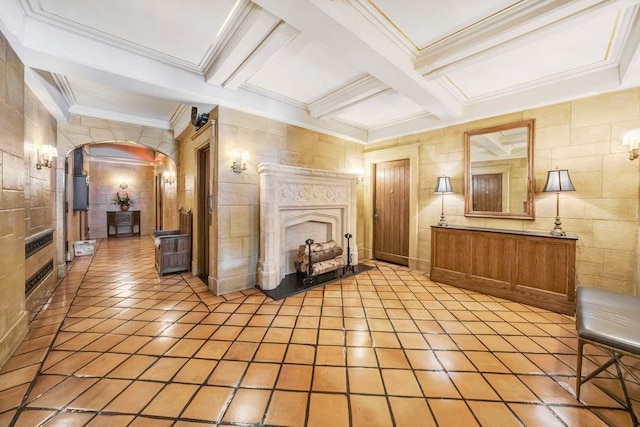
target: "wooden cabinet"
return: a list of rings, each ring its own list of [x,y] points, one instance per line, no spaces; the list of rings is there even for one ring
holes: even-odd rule
[[[516,231],[453,226],[443,227],[431,226],[431,265],[430,274],[431,280],[567,314],[574,314],[575,276],[575,256],[577,236],[554,237],[542,232],[520,232]]]
[[[108,237],[129,236],[140,235],[140,219],[141,215],[140,211],[119,211],[113,212],[107,212],[107,231]]]

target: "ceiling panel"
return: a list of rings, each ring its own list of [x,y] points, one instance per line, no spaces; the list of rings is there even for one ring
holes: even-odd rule
[[[168,122],[180,103],[163,99],[132,92],[90,81],[87,81],[75,78],[69,78],[68,81],[77,105],[101,109],[119,113],[161,120]]]
[[[466,98],[478,97],[492,92],[504,90],[519,85],[534,83],[538,80],[598,63],[607,59],[618,19],[618,13],[609,13],[563,31],[547,35],[535,41],[448,74],[449,79]]]
[[[389,92],[380,95],[359,104],[335,116],[336,119],[352,124],[366,128],[374,128],[398,121],[404,118],[427,112],[424,108],[405,97],[397,93]]]
[[[423,0],[419,1],[411,0],[368,0],[389,22],[401,32],[419,49],[423,48],[445,37],[519,2],[512,0],[485,0],[481,1],[459,0]]]
[[[215,39],[225,20],[235,4],[235,0],[191,0],[187,2],[147,0],[112,0],[108,1],[90,0],[28,0],[33,11],[54,20],[101,37],[106,37],[142,47],[196,65],[200,63]]]
[[[355,69],[333,57],[323,45],[302,37],[298,37],[277,53],[255,74],[247,81],[250,85],[255,86],[265,91],[274,93],[301,103],[308,104],[317,99],[328,94],[354,80],[362,75],[362,71]]]

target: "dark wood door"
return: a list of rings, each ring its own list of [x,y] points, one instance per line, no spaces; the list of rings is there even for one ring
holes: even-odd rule
[[[162,174],[158,174],[155,179],[156,195],[156,230],[163,230],[163,185]]]
[[[198,218],[198,265],[199,277],[208,283],[209,269],[209,261],[210,251],[209,247],[210,239],[210,229],[212,214],[212,200],[210,182],[211,177],[210,164],[210,148],[207,146],[200,150],[198,156],[198,189]]]
[[[481,175],[473,175],[472,180],[473,210],[476,211],[502,212],[502,174],[483,174]]]
[[[374,229],[374,258],[403,265],[408,265],[409,247],[409,219],[410,181],[410,166],[409,159],[404,159],[376,164],[375,173]]]

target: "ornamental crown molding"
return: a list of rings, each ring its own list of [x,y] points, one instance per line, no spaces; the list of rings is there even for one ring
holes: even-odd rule
[[[308,168],[291,166],[272,163],[261,163],[257,166],[257,170],[260,175],[278,175],[285,176],[296,175],[302,177],[309,177],[333,179],[340,179],[358,181],[358,175],[353,173],[337,172]]]

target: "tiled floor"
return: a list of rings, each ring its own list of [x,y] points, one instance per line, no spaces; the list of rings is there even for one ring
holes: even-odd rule
[[[630,416],[605,392],[622,393],[612,374],[583,386],[582,403],[574,398],[576,340],[573,319],[561,315],[431,282],[423,273],[385,264],[338,284],[327,285],[281,301],[269,300],[254,289],[216,298],[198,279],[188,274],[175,274],[159,279],[153,267],[152,240],[146,237],[102,240],[95,256],[79,258],[32,324],[27,339],[0,372],[0,425],[180,426],[222,424],[340,426],[512,426],[631,426]],[[640,406],[640,384],[628,382],[635,403]],[[603,353],[587,345],[589,360],[603,360]],[[586,360],[586,370],[595,364]]]

